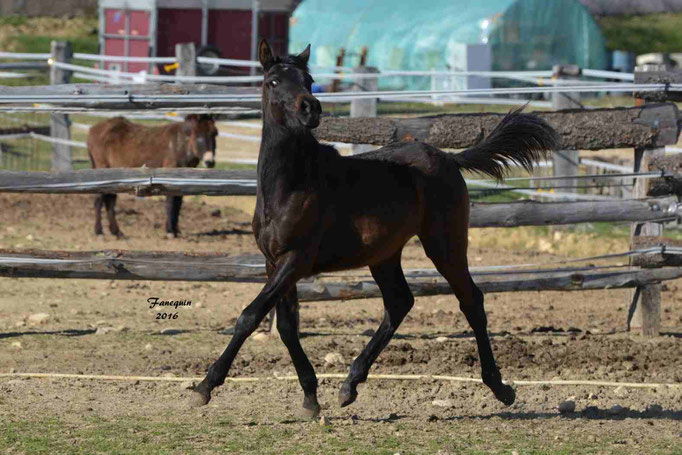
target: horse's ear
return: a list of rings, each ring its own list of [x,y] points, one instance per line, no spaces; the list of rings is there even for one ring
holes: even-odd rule
[[[258,54],[259,58],[259,61],[264,69],[268,67],[273,58],[272,50],[265,39],[261,39],[259,46],[259,50]]]
[[[305,65],[307,65],[309,60],[310,56],[311,45],[309,43],[306,48],[297,56]]]

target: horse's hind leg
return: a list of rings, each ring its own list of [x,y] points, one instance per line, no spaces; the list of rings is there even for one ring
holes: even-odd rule
[[[315,418],[319,414],[320,408],[317,398],[317,388],[318,384],[314,369],[303,349],[300,343],[298,329],[298,303],[296,286],[284,297],[276,304],[277,316],[277,328],[281,338],[287,349],[290,355],[294,365],[302,388],[304,392],[304,398],[303,407],[307,417]]]
[[[369,268],[382,294],[385,310],[384,317],[378,329],[362,352],[353,362],[350,372],[339,393],[339,403],[342,407],[351,404],[357,397],[357,385],[366,380],[370,368],[383,349],[387,346],[401,322],[413,306],[414,298],[405,279],[400,263],[400,251],[393,258],[381,264]]]
[[[103,200],[106,208],[109,225],[110,232],[118,238],[124,238],[123,234],[120,229],[116,220],[115,213],[115,208],[117,196],[116,194],[103,194]]]
[[[94,231],[95,235],[103,235],[102,222],[101,212],[103,201],[103,194],[96,194],[94,199],[95,217],[95,222]]]
[[[487,331],[487,320],[484,308],[484,298],[483,294],[473,281],[469,272],[466,253],[467,247],[467,226],[460,227],[463,217],[453,217],[452,223],[431,225],[426,233],[419,236],[427,254],[438,270],[447,280],[460,303],[460,308],[474,332],[477,343],[481,366],[483,382],[490,388],[498,400],[509,406],[515,401],[515,393],[512,387],[502,383],[501,375],[495,361]]]

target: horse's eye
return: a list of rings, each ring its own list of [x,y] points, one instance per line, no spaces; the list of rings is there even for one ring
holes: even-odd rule
[[[278,81],[276,80],[271,80],[269,83],[269,85],[273,88],[274,88],[278,85]]]

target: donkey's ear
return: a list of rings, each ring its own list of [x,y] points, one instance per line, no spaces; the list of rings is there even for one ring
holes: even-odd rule
[[[259,50],[258,54],[259,58],[259,61],[264,69],[267,69],[269,65],[273,58],[272,50],[265,39],[261,39],[259,46]]]
[[[197,128],[199,121],[199,115],[195,114],[189,114],[185,119],[184,130],[186,135],[191,135],[193,131]]]
[[[309,60],[310,56],[311,45],[309,43],[306,48],[297,56],[305,65],[307,65]]]

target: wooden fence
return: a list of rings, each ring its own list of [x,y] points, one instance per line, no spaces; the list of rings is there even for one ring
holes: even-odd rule
[[[263,281],[262,260],[257,256],[188,255],[181,253],[123,252],[91,252],[77,253],[34,251],[0,251],[0,276],[27,277],[235,281]],[[503,204],[471,204],[471,227],[546,225],[602,221],[634,222],[636,226],[679,218],[677,191],[681,166],[674,160],[651,160],[646,157],[636,164],[635,171],[661,170],[661,179],[636,179],[645,192],[654,191],[657,196],[634,200],[587,201],[541,203],[529,201]],[[172,194],[253,195],[256,189],[256,173],[245,171],[229,172],[183,169],[110,169],[52,173],[0,172],[0,192],[83,193],[126,192],[142,195]],[[44,87],[0,89],[0,107],[23,106],[41,96],[58,112],[75,108],[129,110],[178,108],[203,109],[237,104],[253,107],[252,90],[195,85],[169,84],[121,87],[79,84]],[[655,150],[677,143],[679,135],[679,114],[674,104],[662,103],[617,109],[572,110],[539,113],[562,135],[562,149],[636,148],[641,158],[643,150]],[[473,145],[493,129],[502,116],[495,114],[461,114],[407,119],[381,118],[324,118],[316,132],[320,140],[382,145],[398,140],[422,140],[443,148],[461,148]],[[660,259],[628,267],[565,267],[561,269],[509,269],[501,271],[474,271],[475,281],[487,292],[534,290],[577,290],[633,287],[641,291],[662,281],[682,277],[682,268],[661,250]],[[380,295],[377,286],[368,277],[357,280],[303,282],[299,288],[302,299],[319,300],[373,297]],[[407,274],[416,295],[451,293],[448,285],[435,274]],[[641,328],[644,334],[658,334],[658,308],[644,305]],[[650,246],[667,242],[659,238],[647,238]],[[233,96],[229,102],[219,100],[224,95]],[[245,103],[234,100],[243,94]],[[648,98],[662,97],[648,92]]]

